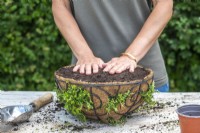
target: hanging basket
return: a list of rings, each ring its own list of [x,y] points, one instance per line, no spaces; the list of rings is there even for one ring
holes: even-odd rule
[[[148,91],[150,84],[152,84],[153,80],[153,71],[150,69],[145,69],[145,71],[148,71],[148,75],[141,80],[135,80],[127,82],[92,82],[78,81],[71,78],[64,78],[63,76],[59,76],[58,71],[55,72],[55,81],[57,86],[60,90],[65,91],[68,89],[68,84],[72,85],[81,86],[83,90],[84,89],[88,91],[90,93],[90,97],[93,103],[93,109],[89,110],[83,108],[82,111],[86,117],[86,118],[99,120],[104,122],[105,123],[109,123],[108,118],[111,118],[116,121],[121,119],[121,117],[132,112],[136,109],[144,102],[140,92],[144,92]],[[123,94],[127,92],[128,91],[130,91],[130,95],[127,97],[123,106],[121,105],[118,106],[116,111],[113,110],[108,113],[105,108],[105,107],[109,101],[109,98],[113,97],[119,94]],[[62,68],[72,67],[70,66],[66,66]]]

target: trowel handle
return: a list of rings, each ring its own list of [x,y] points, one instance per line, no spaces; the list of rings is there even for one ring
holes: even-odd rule
[[[52,93],[48,93],[44,95],[30,103],[30,105],[34,106],[33,107],[34,112],[38,111],[40,108],[53,101],[53,94]]]

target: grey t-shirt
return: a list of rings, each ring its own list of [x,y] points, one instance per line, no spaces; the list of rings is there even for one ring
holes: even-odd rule
[[[150,13],[150,10],[146,0],[72,0],[73,4],[72,7],[74,14],[74,16],[83,35],[94,54],[102,59],[106,62],[110,60],[114,57],[120,57],[121,53],[125,51],[134,39],[139,32]],[[156,41],[152,48],[148,52],[138,64],[148,68],[151,68],[154,72],[154,78],[156,87],[159,87],[167,83],[168,83],[168,78],[163,58],[159,46],[158,41]],[[72,58],[72,64],[75,64],[77,60],[74,55]]]

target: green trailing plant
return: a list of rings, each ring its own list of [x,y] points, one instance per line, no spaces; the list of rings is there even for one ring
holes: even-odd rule
[[[109,114],[110,111],[114,111],[117,112],[118,110],[117,108],[119,105],[124,106],[126,100],[131,93],[130,94],[130,90],[127,91],[127,92],[123,94],[119,94],[113,97],[111,97],[110,96],[109,101],[106,106],[106,110]],[[144,101],[145,102],[150,106],[155,106],[156,102],[153,99],[153,94],[155,91],[155,84],[153,81],[152,84],[149,85],[149,89],[147,91],[143,92],[140,93],[140,94],[142,97]]]
[[[108,103],[107,103],[105,108],[108,114],[110,111],[114,111],[117,112],[119,110],[117,108],[119,105],[124,106],[125,102],[127,98],[131,93],[130,94],[130,90],[129,89],[126,93],[122,94],[117,94],[116,96],[110,97]]]
[[[83,108],[89,109],[87,110],[93,109],[93,103],[90,97],[90,93],[86,90],[84,89],[80,86],[68,84],[68,88],[67,91],[62,92],[64,91],[57,92],[58,98],[61,103],[64,103],[64,108],[68,111],[73,115],[80,119],[82,121],[86,121],[86,118],[82,111]]]
[[[141,92],[140,94],[142,97],[144,101],[145,102],[150,106],[155,106],[156,103],[153,98],[153,94],[155,91],[155,84],[153,81],[152,84],[149,85],[149,87],[148,91]]]
[[[84,108],[89,110],[93,109],[94,106],[92,101],[90,93],[81,86],[77,85],[73,85],[68,83],[68,89],[64,91],[58,91],[57,94],[58,98],[61,103],[64,103],[64,108],[70,113],[75,116],[82,121],[86,121],[86,118],[82,110]],[[109,97],[108,103],[104,106],[107,113],[109,113],[112,111],[113,111],[117,112],[118,110],[119,105],[123,107],[126,101],[126,99],[132,94],[129,89],[128,91],[122,94],[123,93],[120,93],[115,96]],[[156,102],[153,99],[153,93],[155,92],[154,87],[155,89],[154,82],[150,85],[149,84],[149,89],[145,92],[140,92],[140,94],[146,103],[150,106],[154,106]],[[118,120],[115,120],[111,117],[110,116],[107,120],[109,124],[114,125],[121,124],[125,122],[126,118],[126,116],[124,116]]]

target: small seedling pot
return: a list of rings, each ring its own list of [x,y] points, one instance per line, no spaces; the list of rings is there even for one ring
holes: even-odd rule
[[[181,133],[200,133],[200,105],[194,104],[190,104],[192,105],[186,105],[179,107],[176,111],[178,115],[179,119],[180,126],[181,130]]]

